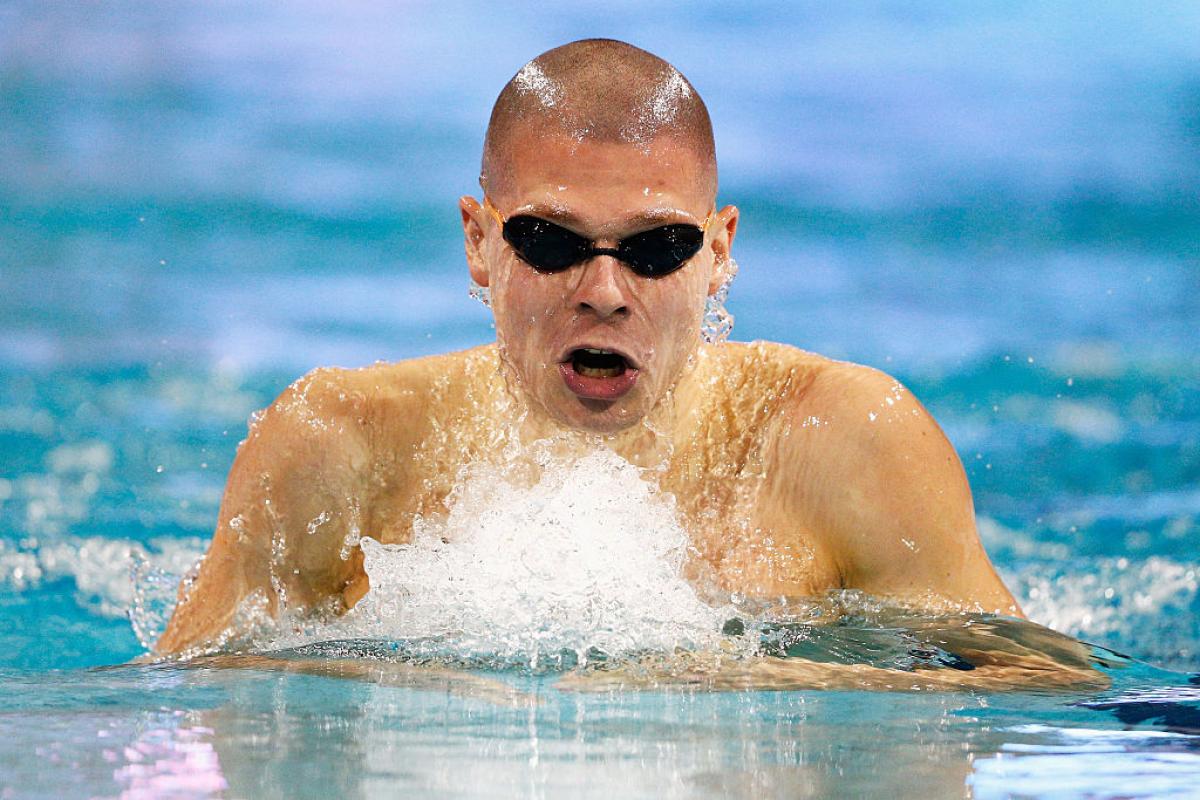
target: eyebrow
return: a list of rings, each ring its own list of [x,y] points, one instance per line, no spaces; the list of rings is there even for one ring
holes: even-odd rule
[[[670,220],[690,224],[701,225],[691,215],[677,208],[665,207],[643,210],[619,221],[625,226],[635,227],[643,223],[651,224],[664,223]],[[574,211],[561,205],[542,203],[533,203],[517,209],[513,215],[532,215],[568,225],[581,226],[582,220]]]

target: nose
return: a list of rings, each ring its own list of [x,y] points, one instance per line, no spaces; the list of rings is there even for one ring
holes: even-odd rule
[[[615,257],[607,255],[600,255],[589,260],[583,267],[580,282],[576,290],[576,304],[579,311],[590,311],[603,319],[611,316],[628,314],[627,289],[623,282],[622,267]]]

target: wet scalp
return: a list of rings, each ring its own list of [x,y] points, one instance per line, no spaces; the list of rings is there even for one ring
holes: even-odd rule
[[[509,149],[518,135],[567,136],[578,141],[621,142],[647,150],[654,139],[668,135],[694,151],[710,168],[712,194],[716,192],[715,148],[710,118],[701,97],[683,75],[665,60],[629,44],[609,39],[584,39],[545,52],[525,65],[504,87],[493,108],[485,140],[480,181],[486,193],[509,174]]]

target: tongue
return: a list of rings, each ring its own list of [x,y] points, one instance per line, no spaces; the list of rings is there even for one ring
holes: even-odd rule
[[[612,376],[596,377],[581,374],[576,368],[577,361],[573,360],[560,364],[560,373],[569,390],[581,398],[586,399],[613,401],[628,393],[633,387],[639,372],[626,364],[620,373]]]

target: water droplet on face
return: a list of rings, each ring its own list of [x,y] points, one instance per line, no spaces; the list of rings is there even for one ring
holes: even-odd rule
[[[479,302],[486,307],[490,308],[492,303],[490,289],[477,283],[472,279],[469,284],[468,295],[473,299]]]

